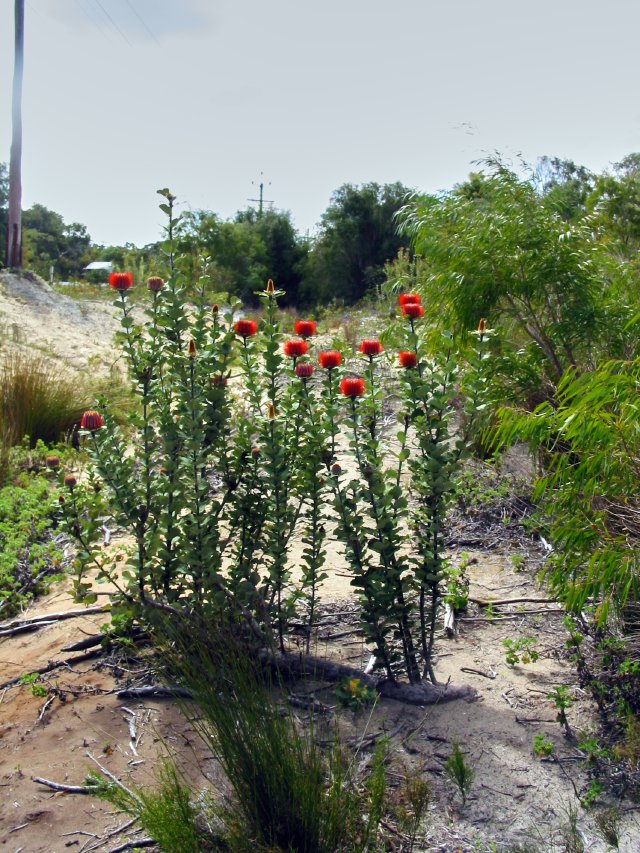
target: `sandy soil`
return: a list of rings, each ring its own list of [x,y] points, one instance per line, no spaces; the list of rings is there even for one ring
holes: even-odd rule
[[[422,840],[415,849],[445,853],[515,849],[517,844],[530,844],[530,850],[565,850],[570,810],[578,809],[578,832],[589,852],[611,849],[598,837],[592,813],[581,809],[576,795],[584,792],[589,782],[574,739],[565,738],[546,695],[555,685],[568,684],[575,700],[568,714],[572,731],[589,732],[595,728],[594,707],[578,686],[574,670],[565,659],[562,615],[553,603],[525,603],[494,608],[494,621],[475,606],[458,622],[456,636],[448,640],[441,631],[437,646],[439,679],[472,685],[479,696],[474,702],[457,701],[426,708],[409,707],[390,700],[381,701],[370,716],[336,710],[344,737],[358,743],[362,737],[391,731],[390,781],[399,786],[404,766],[422,771],[434,791]],[[179,756],[196,787],[220,787],[220,779],[172,701],[122,701],[114,694],[120,681],[137,677],[138,662],[98,661],[62,665],[47,675],[45,683],[60,691],[51,703],[32,694],[28,686],[13,685],[0,690],[0,849],[12,852],[109,851],[134,838],[135,827],[119,831],[129,820],[98,801],[84,796],[56,793],[33,782],[34,775],[67,784],[80,784],[92,764],[88,752],[126,783],[150,785],[159,756],[167,751]],[[81,307],[52,293],[32,300],[31,289],[8,296],[8,279],[3,274],[0,292],[0,321],[30,342],[36,340],[81,363],[89,354],[108,365],[115,320],[103,303]],[[538,544],[506,535],[489,537],[470,554],[470,599],[546,598],[533,579],[542,555]],[[331,549],[323,600],[324,623],[316,640],[316,652],[364,666],[369,655],[358,632],[349,577],[337,547]],[[52,624],[38,631],[0,640],[0,684],[55,661],[74,657],[61,647],[95,632],[107,619],[101,613]],[[465,808],[442,767],[456,740],[475,771],[475,781]],[[540,660],[528,665],[507,666],[502,640],[524,635],[535,637]],[[71,601],[68,582],[63,582],[29,608],[28,616],[77,608]],[[640,849],[640,829],[630,804],[623,804],[620,850],[631,853]],[[540,733],[554,745],[553,757],[544,761],[533,756],[532,741]],[[331,687],[317,694],[320,701],[336,706]],[[399,850],[400,839],[390,823],[387,832]],[[523,570],[512,560],[514,553],[526,557]],[[214,781],[208,784],[197,765],[202,765]]]

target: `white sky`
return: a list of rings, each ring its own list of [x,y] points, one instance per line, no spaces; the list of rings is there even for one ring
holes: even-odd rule
[[[639,55],[640,3],[631,0],[264,0],[26,0],[25,39],[23,201],[25,208],[37,201],[86,226],[95,242],[145,244],[158,238],[162,221],[155,189],[168,185],[186,208],[210,208],[227,218],[246,206],[264,172],[265,194],[280,209],[290,210],[298,230],[313,232],[335,189],[344,183],[399,182],[424,191],[437,191],[465,178],[474,160],[497,150],[511,157],[520,152],[530,163],[543,154],[569,158],[598,172],[640,147]],[[13,1],[0,0],[0,161],[9,162],[13,52]]]

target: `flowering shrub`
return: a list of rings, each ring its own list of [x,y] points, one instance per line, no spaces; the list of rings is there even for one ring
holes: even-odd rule
[[[333,525],[342,539],[362,608],[362,624],[378,665],[392,681],[404,673],[413,682],[435,678],[430,660],[445,565],[442,534],[446,508],[455,488],[456,472],[468,442],[465,433],[453,438],[454,398],[461,390],[450,337],[438,359],[429,359],[415,325],[423,315],[418,295],[408,295],[399,307],[402,352],[387,355],[403,369],[397,371],[400,429],[391,448],[381,411],[388,394],[377,364],[388,359],[378,338],[364,339],[358,351],[366,357],[364,376],[342,373],[343,356],[338,350],[310,352],[317,327],[313,320],[297,321],[295,338],[284,339],[277,321],[278,291],[271,280],[259,295],[264,307],[261,321],[235,317],[240,305],[234,301],[226,313],[204,301],[206,277],[201,280],[195,305],[185,302],[185,283],[173,260],[173,195],[163,190],[168,223],[166,246],[171,274],[162,285],[153,283],[145,325],[135,325],[127,299],[127,273],[113,285],[122,314],[120,341],[141,406],[131,418],[135,445],[133,453],[107,410],[85,412],[81,432],[95,462],[95,476],[86,484],[71,483],[60,506],[68,530],[78,539],[76,597],[91,600],[85,572],[93,564],[100,578],[116,585],[122,602],[149,617],[154,609],[187,611],[212,620],[225,610],[242,622],[257,644],[285,648],[291,618],[306,625],[307,652],[325,566],[327,527]],[[109,561],[96,544],[107,512],[132,535],[135,547]],[[467,423],[479,405],[480,385],[467,379]],[[347,476],[339,458],[347,452],[353,455],[357,474]],[[294,565],[290,554],[294,536],[302,540],[302,553]],[[479,376],[480,355],[470,374]]]

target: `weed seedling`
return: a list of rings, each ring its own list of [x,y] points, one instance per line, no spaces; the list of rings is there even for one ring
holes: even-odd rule
[[[542,734],[538,734],[534,736],[533,743],[533,751],[536,756],[540,758],[545,757],[549,757],[553,751],[553,744]]]
[[[526,664],[536,662],[539,658],[539,653],[535,650],[536,638],[529,636],[521,636],[516,640],[506,639],[501,642],[506,651],[506,663],[512,666],[519,663]]]
[[[559,724],[564,728],[566,737],[570,735],[570,729],[566,713],[567,708],[571,706],[573,700],[570,689],[565,685],[559,685],[546,696],[553,701],[558,713],[556,718]]]
[[[461,794],[463,807],[466,804],[467,797],[474,779],[475,773],[472,767],[466,761],[458,743],[454,741],[452,744],[452,752],[445,764],[445,769],[450,778],[457,786]]]

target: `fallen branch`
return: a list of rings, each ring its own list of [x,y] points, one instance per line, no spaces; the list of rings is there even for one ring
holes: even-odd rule
[[[49,622],[60,621],[89,615],[102,612],[107,612],[111,610],[111,604],[98,605],[77,610],[64,611],[25,618],[21,620],[15,620],[0,627],[3,630],[26,625],[33,625],[42,622]]]
[[[140,687],[128,688],[118,691],[115,696],[119,699],[163,699],[184,698],[189,699],[193,698],[191,693],[183,688],[177,687],[169,687],[158,685],[145,685]]]
[[[57,661],[52,661],[47,665],[37,669],[27,670],[28,673],[35,673],[42,675],[64,666],[70,667],[76,664],[98,657],[103,654],[104,649],[96,649],[75,657]],[[0,690],[19,684],[24,674],[19,675],[0,685]]]
[[[109,853],[121,853],[121,851],[130,850],[134,850],[141,847],[150,847],[156,844],[155,840],[151,838],[146,838],[136,841],[130,841],[123,844],[110,850]]]
[[[77,786],[58,783],[39,777],[32,777],[32,781],[36,783],[47,787],[55,791],[66,793],[87,795],[95,793],[96,787],[89,785]]]
[[[469,597],[469,601],[482,607],[494,607],[513,604],[528,603],[546,604],[553,603],[558,604],[557,599],[546,598],[528,597],[517,598],[497,600],[481,599]]]

